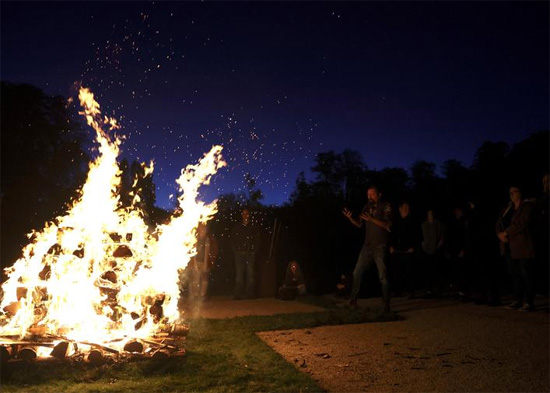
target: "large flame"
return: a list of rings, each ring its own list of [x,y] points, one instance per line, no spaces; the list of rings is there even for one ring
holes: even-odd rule
[[[138,208],[139,196],[136,192],[131,208],[123,208],[119,200],[120,170],[116,160],[119,153],[120,139],[110,137],[108,132],[119,127],[114,119],[102,116],[99,105],[89,90],[82,87],[78,95],[88,124],[94,128],[99,146],[99,156],[90,165],[87,181],[66,214],[47,224],[44,229],[29,234],[30,242],[22,251],[22,257],[6,270],[8,278],[2,287],[4,295],[0,308],[7,311],[0,335],[16,334],[22,337],[36,330],[70,339],[103,344],[122,337],[143,338],[153,335],[162,325],[176,322],[180,316],[178,309],[178,270],[185,268],[190,258],[195,254],[196,230],[199,223],[208,221],[217,211],[216,201],[206,204],[196,200],[199,186],[209,183],[211,176],[220,168],[226,165],[221,156],[222,146],[214,146],[197,164],[188,166],[177,181],[181,191],[178,213],[168,223],[151,230],[145,222],[143,212]],[[146,174],[153,169],[146,167]]]

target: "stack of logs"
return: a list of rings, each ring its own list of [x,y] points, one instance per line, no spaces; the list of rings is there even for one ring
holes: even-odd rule
[[[95,365],[100,365],[105,363],[144,359],[161,360],[184,357],[186,353],[184,346],[189,328],[187,324],[174,324],[165,332],[161,332],[146,339],[118,339],[102,344],[84,341],[75,341],[65,337],[48,334],[39,335],[31,335],[23,339],[13,336],[0,336],[0,358],[2,365],[10,362],[35,361],[53,361],[57,360],[82,361]],[[37,357],[37,347],[51,348],[47,357]],[[111,344],[116,343],[119,348],[122,340],[126,340],[122,350],[115,349]]]

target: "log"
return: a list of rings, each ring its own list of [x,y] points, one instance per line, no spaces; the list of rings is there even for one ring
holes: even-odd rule
[[[173,335],[178,336],[182,336],[187,337],[189,330],[189,326],[185,324],[174,324],[170,333]]]
[[[155,351],[152,356],[151,359],[155,361],[164,361],[170,358],[170,354],[169,352],[165,350],[160,349],[156,351]]]
[[[12,316],[15,315],[20,308],[21,306],[20,302],[16,301],[18,302],[13,302],[3,308],[3,311],[7,313]]]
[[[135,340],[132,340],[130,341],[124,345],[124,350],[128,352],[135,353],[142,353],[144,348],[143,344]]]
[[[35,360],[37,356],[37,354],[34,348],[30,347],[25,347],[18,351],[17,358],[23,360]]]
[[[16,296],[18,301],[19,301],[23,298],[25,298],[27,297],[28,289],[25,287],[17,287],[16,290]]]
[[[177,349],[177,347],[167,344],[166,344],[162,342],[158,342],[153,340],[147,339],[139,339],[142,341],[147,344],[156,346],[164,348],[173,349]]]
[[[96,365],[100,365],[104,363],[105,359],[103,354],[100,350],[96,349],[92,349],[88,354],[87,357],[87,361],[92,364]]]
[[[79,343],[84,345],[88,345],[97,349],[100,349],[107,352],[115,354],[119,354],[119,351],[115,349],[105,346],[100,344],[83,341],[79,341]]]
[[[118,258],[129,258],[133,256],[133,254],[129,247],[125,245],[121,245],[114,251],[113,256],[113,257]]]
[[[55,346],[51,352],[50,355],[59,359],[62,359],[66,357],[67,352],[69,344],[67,341],[62,341]]]

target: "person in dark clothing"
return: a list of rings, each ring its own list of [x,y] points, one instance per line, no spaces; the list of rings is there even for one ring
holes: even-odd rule
[[[410,210],[410,206],[408,202],[402,202],[399,206],[399,214],[394,221],[392,226],[389,249],[390,253],[390,265],[392,284],[396,296],[400,296],[403,291],[407,291],[410,298],[413,298],[415,289],[418,271],[418,266],[416,266],[415,252],[420,242],[420,233],[418,224],[411,219]]]
[[[236,274],[234,299],[239,300],[244,296],[247,298],[255,298],[255,264],[256,254],[259,250],[261,239],[259,228],[250,221],[250,211],[246,208],[241,211],[242,220],[234,226],[231,232],[231,245],[235,258],[235,268]],[[246,295],[244,292],[246,289]]]
[[[520,309],[523,311],[534,311],[534,259],[535,255],[533,234],[532,233],[532,222],[535,205],[533,201],[524,199],[519,188],[514,186],[509,191],[511,201],[500,216],[496,225],[496,234],[500,241],[501,254],[508,260],[509,273],[513,281],[515,301],[507,307],[514,309]]]
[[[536,246],[537,272],[536,277],[538,278],[537,285],[537,293],[547,296],[549,295],[550,263],[550,246],[549,242],[550,238],[550,216],[549,212],[550,208],[550,176],[547,172],[542,179],[543,194],[538,198],[537,205],[538,205],[536,217]]]
[[[451,288],[457,292],[460,300],[466,300],[469,295],[471,271],[470,261],[471,249],[470,223],[469,218],[465,215],[464,208],[460,206],[456,206],[453,210],[453,219],[449,221],[446,238],[446,250],[445,254],[449,262],[448,264],[451,273],[450,278]]]
[[[353,274],[353,281],[349,304],[352,307],[357,307],[357,299],[364,271],[375,262],[378,270],[378,275],[382,290],[382,296],[385,312],[390,312],[390,291],[387,273],[387,248],[389,241],[390,230],[392,223],[392,210],[390,204],[381,200],[382,195],[376,187],[370,187],[367,191],[368,202],[363,209],[359,218],[354,218],[351,211],[346,208],[343,209],[343,213],[349,220],[354,225],[359,228],[365,225],[365,240],[357,261]]]
[[[293,300],[299,295],[306,295],[306,288],[304,279],[303,274],[299,265],[296,261],[292,261],[288,264],[283,284],[278,290],[279,298],[283,300]]]
[[[433,296],[437,297],[441,296],[442,290],[445,283],[445,275],[446,271],[443,258],[443,249],[445,238],[445,227],[441,221],[436,218],[433,208],[427,211],[426,220],[421,224],[422,235],[423,268],[427,282],[427,288],[426,296],[429,297]]]

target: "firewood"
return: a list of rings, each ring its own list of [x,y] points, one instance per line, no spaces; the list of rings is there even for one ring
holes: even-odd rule
[[[159,320],[163,315],[163,310],[162,305],[157,302],[152,306],[150,307],[149,312],[152,315],[155,320]]]
[[[100,350],[96,349],[92,349],[88,354],[87,357],[87,361],[92,364],[97,365],[103,364],[105,360],[103,354]]]
[[[107,352],[115,354],[119,354],[119,351],[115,349],[99,344],[90,342],[83,341],[79,341],[79,343],[84,345],[88,345],[95,348],[103,350]]]
[[[25,347],[18,351],[17,358],[23,360],[35,360],[37,356],[37,354],[35,350],[35,348],[29,347]]]
[[[29,333],[34,335],[43,336],[45,335],[47,331],[47,327],[42,325],[43,326],[33,326],[28,329]]]
[[[67,341],[63,341],[59,343],[58,343],[51,352],[50,355],[59,359],[63,359],[66,356],[69,344]]]
[[[16,301],[18,302],[13,302],[3,308],[3,311],[9,314],[10,315],[15,315],[21,306],[20,302]]]
[[[114,251],[113,256],[113,257],[118,258],[129,258],[133,256],[133,254],[129,247],[125,245],[121,245]]]
[[[124,345],[124,350],[128,352],[135,353],[142,353],[144,348],[143,346],[144,345],[139,342],[135,340],[131,340],[133,341],[130,341]]]
[[[17,299],[19,302],[22,298],[26,298],[27,297],[28,289],[25,287],[18,287],[16,289],[16,293]]]
[[[160,349],[154,352],[151,358],[155,361],[162,361],[166,360],[170,358],[170,354],[168,351]]]
[[[171,332],[169,332],[173,335],[178,336],[187,336],[189,331],[189,326],[185,324],[175,324],[172,328]]]
[[[41,272],[39,274],[39,278],[44,281],[46,281],[51,275],[51,269],[50,265],[45,265]]]
[[[157,346],[164,348],[175,349],[177,349],[177,347],[162,342],[158,342],[150,339],[139,339],[142,341],[147,344]]]

